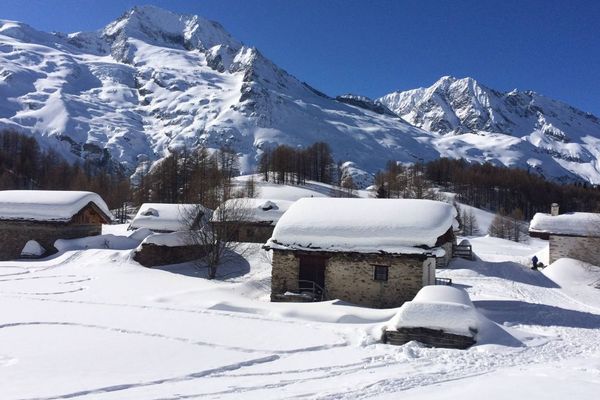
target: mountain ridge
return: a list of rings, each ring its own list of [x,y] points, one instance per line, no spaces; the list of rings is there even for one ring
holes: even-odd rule
[[[330,143],[337,161],[350,162],[356,170],[372,174],[391,160],[406,163],[425,161],[444,156],[529,169],[555,179],[582,179],[599,184],[600,129],[587,136],[578,131],[574,134],[554,117],[543,112],[538,131],[526,132],[504,116],[507,106],[499,111],[494,109],[503,95],[476,82],[448,77],[441,78],[437,86],[393,93],[375,100],[362,96],[348,95],[332,98],[294,77],[262,55],[258,49],[247,46],[233,37],[219,24],[194,15],[181,15],[152,6],[134,7],[98,31],[67,34],[39,32],[25,24],[12,21],[0,21],[0,128],[9,128],[35,136],[43,147],[55,149],[69,160],[110,157],[130,174],[139,173],[178,149],[202,146],[214,149],[227,145],[239,153],[242,173],[254,171],[262,151],[277,145],[306,146],[318,141]],[[523,92],[510,96],[515,111],[537,115],[538,111]]]

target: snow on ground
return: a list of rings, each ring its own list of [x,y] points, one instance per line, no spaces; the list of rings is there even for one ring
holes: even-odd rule
[[[478,311],[513,335],[524,345],[515,347],[481,343],[465,351],[427,348],[413,342],[397,347],[378,343],[381,328],[397,313],[397,309],[375,310],[357,307],[339,301],[305,304],[269,303],[270,255],[255,244],[247,244],[220,269],[216,280],[206,280],[206,272],[187,263],[147,270],[131,260],[131,250],[97,249],[70,250],[44,260],[0,262],[0,398],[8,400],[78,398],[96,400],[149,399],[266,399],[299,398],[339,399],[452,398],[472,396],[502,399],[511,397],[596,399],[600,380],[600,299],[586,277],[583,291],[580,277],[586,266],[568,273],[574,263],[568,260],[555,263],[543,272],[534,271],[519,262],[544,249],[542,243],[524,245],[483,237],[470,240],[481,259],[474,261],[456,259],[437,275],[451,278],[456,287],[466,290]],[[123,227],[109,227],[104,234],[117,234]]]

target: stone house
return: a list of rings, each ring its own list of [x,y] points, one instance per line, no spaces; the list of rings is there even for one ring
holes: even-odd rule
[[[11,190],[0,191],[0,260],[9,260],[19,258],[28,242],[35,241],[45,250],[45,254],[51,254],[55,252],[54,243],[57,239],[71,239],[97,235],[101,234],[102,224],[109,224],[113,218],[106,204],[99,195],[91,192],[73,191],[12,190]]]
[[[251,198],[243,198],[239,199],[230,199],[218,207],[214,212],[211,222],[216,232],[229,237],[229,240],[242,242],[265,243],[272,235],[275,226],[281,217],[294,202],[286,200]]]
[[[293,204],[277,223],[272,236],[264,247],[268,250],[273,250],[272,267],[272,301],[311,301],[329,299],[338,299],[362,306],[382,308],[397,307],[412,299],[423,286],[435,284],[436,257],[451,257],[452,246],[455,241],[453,230],[456,211],[450,204],[429,200],[322,198],[304,198]]]
[[[136,215],[131,222],[128,229],[132,230],[145,228],[157,233],[167,233],[199,228],[206,224],[212,215],[212,210],[197,204],[148,203],[144,203],[140,207]]]
[[[530,236],[540,238],[549,241],[549,262],[552,263],[560,258],[566,257],[576,259],[596,265],[600,265],[600,214],[596,213],[575,212],[573,213],[559,214],[559,206],[556,204],[552,204],[551,213],[536,213],[530,223],[529,232]]]
[[[197,243],[193,243],[192,237],[189,233],[190,229],[201,229],[208,223],[213,211],[198,204],[143,203],[139,209],[136,215],[129,225],[129,230],[148,229],[155,233],[144,239],[133,255],[134,260],[144,266],[151,267],[193,261],[205,256],[208,250]]]

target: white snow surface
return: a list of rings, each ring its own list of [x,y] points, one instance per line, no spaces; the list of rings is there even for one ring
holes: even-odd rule
[[[551,279],[558,284],[564,287],[577,287],[581,288],[585,286],[600,288],[600,267],[592,265],[588,263],[574,259],[568,258],[560,258],[543,269],[543,274]]]
[[[200,205],[194,204],[180,204],[158,203],[143,203],[140,207],[136,215],[130,224],[130,229],[136,229],[145,228],[153,230],[172,232],[184,230],[189,228],[189,223],[187,220],[196,212],[204,214],[201,220],[202,224],[206,223],[210,217],[212,211]]]
[[[38,257],[43,255],[46,251],[37,241],[33,240],[29,240],[25,245],[23,249],[22,248],[21,256],[31,256]]]
[[[0,192],[0,219],[9,220],[57,221],[68,221],[89,203],[93,203],[107,216],[112,219],[112,215],[103,199],[97,193],[82,191],[63,191],[33,190],[4,190]]]
[[[185,246],[193,244],[193,241],[190,235],[190,231],[178,231],[180,232],[158,233],[152,234],[146,237],[141,243],[141,245],[148,244],[152,244],[160,246],[172,247]]]
[[[456,214],[455,208],[446,203],[429,200],[395,199],[314,198],[303,198],[293,204],[277,223],[272,236],[266,244],[272,248],[295,249],[317,249],[331,251],[383,252],[414,254],[420,254],[431,251],[416,246],[434,247],[438,238],[448,231],[453,225]]]
[[[534,232],[569,235],[586,236],[600,237],[600,214],[596,213],[578,212],[568,213],[553,216],[546,213],[536,213],[532,219],[530,225],[529,230]]]
[[[558,261],[543,272],[530,270],[525,263],[548,243],[540,240],[527,245],[486,237],[470,238],[476,253],[485,257],[477,261],[454,259],[449,268],[436,271],[437,276],[451,278],[455,286],[466,290],[476,310],[506,332],[505,342],[498,336],[478,339],[478,344],[467,350],[434,349],[412,342],[400,347],[380,344],[381,330],[400,309],[369,309],[334,300],[318,303],[270,303],[271,255],[256,244],[243,244],[238,255],[219,267],[216,279],[206,280],[206,272],[189,263],[148,269],[132,261],[132,249],[88,248],[62,252],[46,259],[0,262],[0,397],[5,400],[84,398],[94,400],[128,400],[205,398],[265,400],[287,398],[337,399],[450,399],[483,396],[492,400],[524,397],[536,400],[574,398],[586,400],[596,399],[600,373],[600,298],[590,279],[570,276],[572,261]],[[116,242],[126,240],[126,225],[110,225],[103,230]],[[461,300],[438,295],[434,298],[459,304]],[[554,266],[566,273],[566,279],[554,274]],[[503,332],[483,329],[479,332]]]
[[[241,216],[245,222],[253,222],[270,224],[274,226],[293,203],[294,201],[274,199],[258,198],[238,198],[228,200],[216,209],[213,215],[213,221],[221,221],[224,217],[227,221],[227,217],[232,215],[226,212],[220,212],[221,207],[231,208],[231,207],[239,209],[239,212],[233,213],[237,216]]]

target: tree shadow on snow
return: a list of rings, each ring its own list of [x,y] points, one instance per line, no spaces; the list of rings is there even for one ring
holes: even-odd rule
[[[468,269],[485,276],[490,277],[494,277],[517,282],[545,288],[559,288],[560,286],[539,271],[535,271],[518,263],[509,261],[505,262],[489,262],[478,260],[473,261],[462,259],[453,259],[449,267],[451,269]]]
[[[234,252],[228,252],[225,256],[223,261],[218,267],[215,279],[218,280],[225,280],[245,275],[250,271],[250,265],[244,257]],[[205,264],[199,260],[185,263],[157,266],[152,268],[168,272],[187,276],[191,277],[208,279],[208,269]]]
[[[486,301],[474,301],[475,306],[488,318],[500,324],[506,323],[532,325],[551,326],[559,326],[590,329],[600,329],[600,315],[557,307],[544,304],[537,304],[520,301],[484,300]]]

